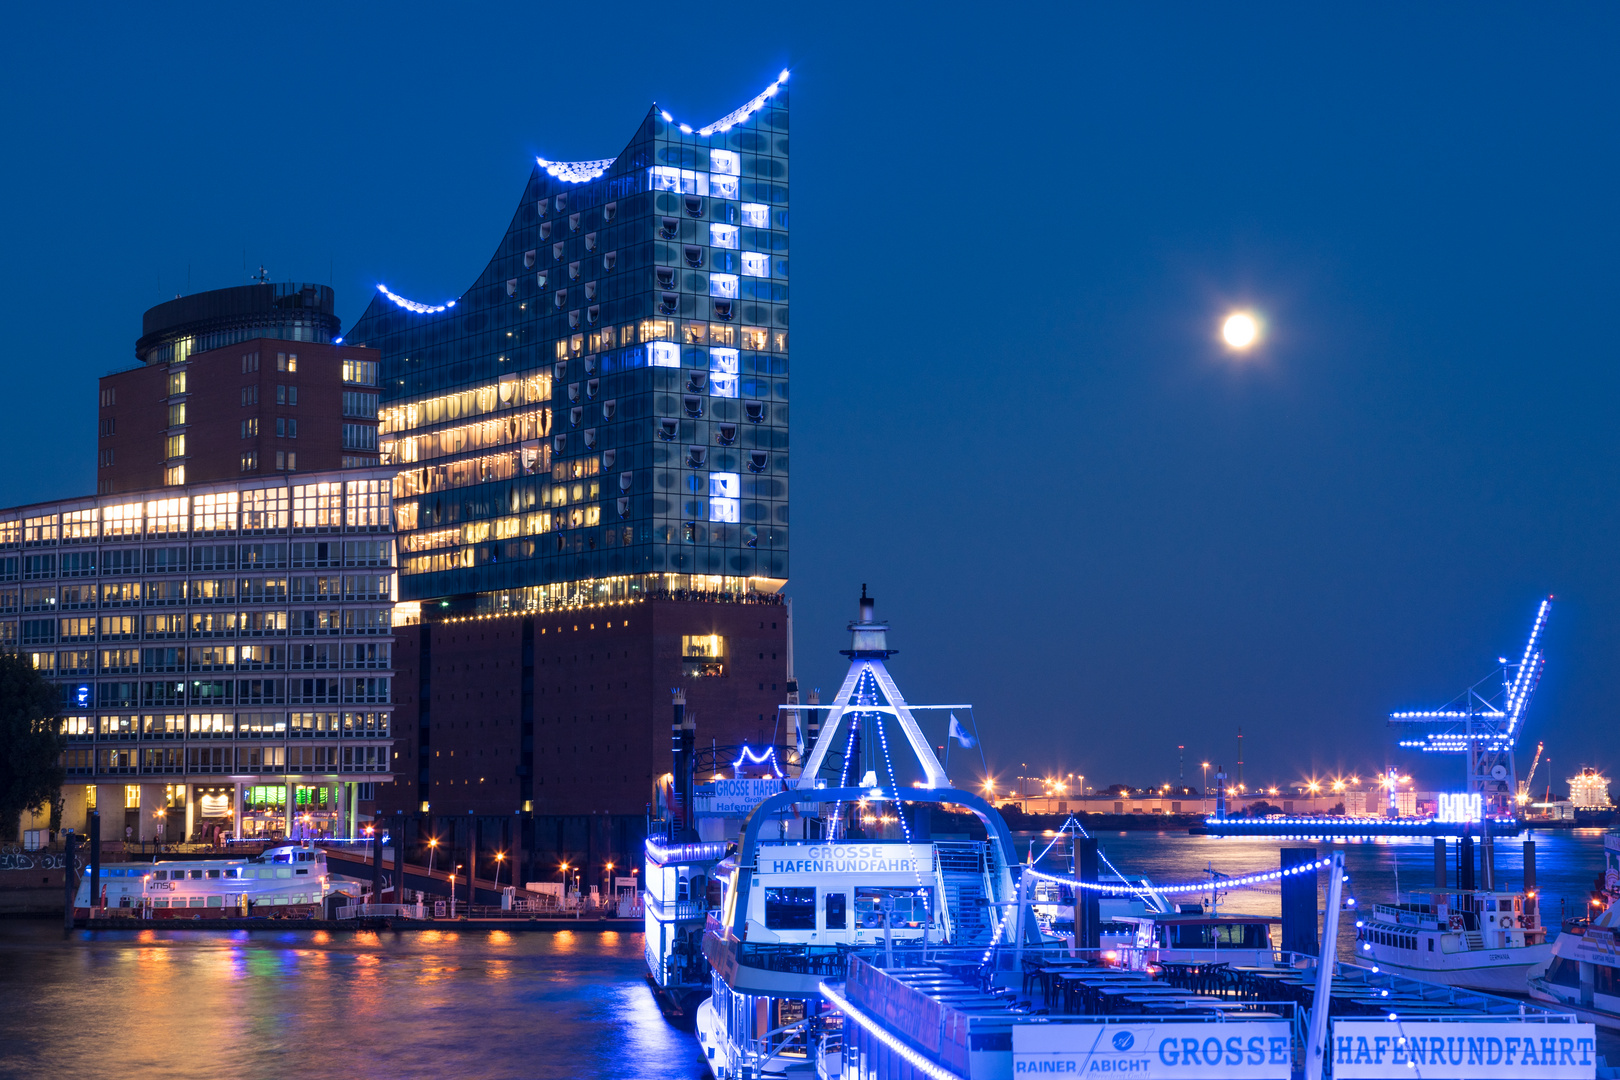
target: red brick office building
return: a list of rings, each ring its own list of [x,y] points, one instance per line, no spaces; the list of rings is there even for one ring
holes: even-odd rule
[[[262,283],[182,297],[148,310],[136,351],[139,366],[100,379],[98,422],[98,492],[103,494],[300,471],[307,472],[377,465],[378,362],[376,350],[338,345],[332,292],[328,287]]]

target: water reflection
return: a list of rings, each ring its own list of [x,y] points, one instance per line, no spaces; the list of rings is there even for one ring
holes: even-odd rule
[[[168,1080],[225,1076],[327,1077],[338,1075],[438,1078],[449,1075],[526,1078],[706,1076],[695,1041],[665,1025],[642,980],[642,935],[623,933],[424,932],[420,933],[138,931],[81,933],[66,942],[51,922],[0,922],[0,1039],[6,1047],[5,1075],[162,1075]]]

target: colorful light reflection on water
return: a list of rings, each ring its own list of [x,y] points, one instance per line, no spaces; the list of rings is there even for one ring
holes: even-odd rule
[[[449,1076],[532,1078],[705,1077],[696,1041],[664,1023],[642,979],[642,935],[612,932],[522,933],[462,931],[416,933],[135,931],[76,934],[68,941],[48,919],[0,922],[0,1031],[5,1075],[125,1076],[153,1074],[177,1080],[226,1076],[439,1078]]]

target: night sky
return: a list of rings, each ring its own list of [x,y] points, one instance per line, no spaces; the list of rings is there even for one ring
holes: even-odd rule
[[[975,5],[483,6],[357,7],[14,10],[5,37],[4,290],[9,408],[0,505],[94,491],[95,377],[130,363],[143,310],[177,294],[243,283],[262,263],[275,280],[331,281],[348,327],[380,282],[412,298],[442,302],[470,285],[499,241],[537,155],[568,160],[617,154],[653,100],[696,123],[719,117],[790,67],[793,117],[793,583],[800,678],[832,695],[862,581],[894,626],[892,671],[915,701],[969,701],[996,774],[1072,770],[1093,783],[1175,781],[1177,756],[1232,764],[1243,725],[1249,783],[1397,763],[1426,781],[1457,783],[1462,765],[1395,752],[1387,711],[1441,704],[1519,649],[1540,596],[1558,594],[1521,769],[1542,737],[1560,783],[1580,764],[1620,767],[1620,578],[1617,574],[1617,45],[1620,11],[1611,5]],[[1217,342],[1219,319],[1239,305],[1262,313],[1269,333],[1258,352],[1236,359]]]

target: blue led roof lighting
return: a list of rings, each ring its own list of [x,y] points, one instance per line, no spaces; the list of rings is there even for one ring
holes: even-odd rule
[[[436,305],[425,304],[407,299],[394,293],[382,284],[378,284],[377,288],[380,293],[400,307],[419,314],[434,314],[441,313],[455,306],[457,301],[451,300],[444,304]]]
[[[668,110],[659,110],[659,116],[667,123],[675,124],[681,133],[708,138],[717,133],[726,133],[764,107],[767,101],[778,93],[790,74],[785,68],[774,81],[747,103],[711,124],[695,129],[688,123],[676,121]],[[584,183],[601,177],[614,165],[616,158],[566,162],[537,158],[538,165],[550,176],[567,183]]]

